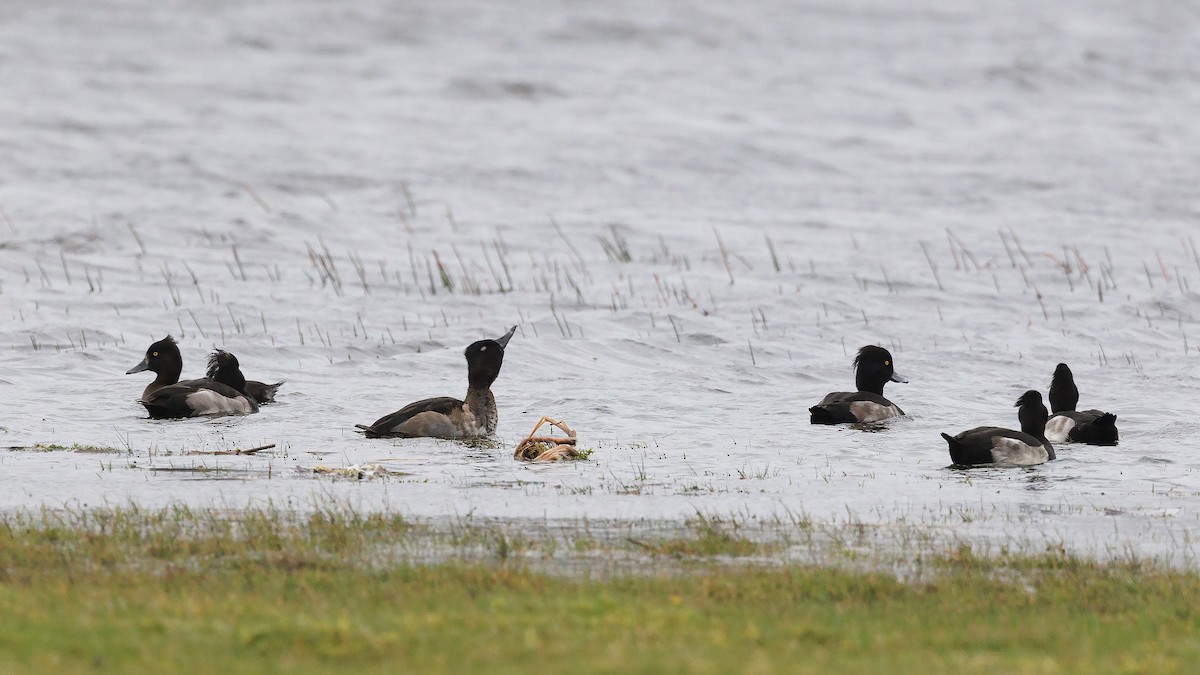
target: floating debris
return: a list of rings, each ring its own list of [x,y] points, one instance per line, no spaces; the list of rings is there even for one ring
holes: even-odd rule
[[[579,451],[576,446],[577,440],[576,432],[569,427],[566,423],[543,416],[534,427],[529,436],[519,443],[514,453],[514,458],[527,461],[542,462],[551,462],[566,459],[585,459],[589,453]],[[555,427],[567,436],[556,436],[552,435],[538,436],[538,431],[545,424],[551,425],[550,434],[554,433]]]
[[[8,446],[6,450],[18,451],[49,452],[64,451],[87,454],[118,454],[122,452],[119,449],[106,446],[100,446],[75,443],[69,446],[51,443],[37,443],[32,446]]]
[[[353,465],[346,467],[330,467],[322,464],[313,468],[311,472],[318,474],[331,475],[352,478],[359,480],[370,479],[398,474],[378,464]]]
[[[260,451],[275,448],[276,444],[269,444],[244,450],[236,448],[231,451],[193,451],[184,454],[193,455],[219,456],[236,455],[252,455]]]

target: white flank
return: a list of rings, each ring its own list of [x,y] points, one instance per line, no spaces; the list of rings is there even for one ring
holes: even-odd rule
[[[237,414],[250,414],[253,410],[248,400],[243,397],[229,398],[209,389],[203,389],[187,395],[186,400],[194,415]]]
[[[877,403],[866,401],[856,401],[849,404],[851,412],[857,418],[860,423],[874,422],[900,416],[900,410],[895,406],[884,406]]]
[[[1043,445],[1032,446],[1016,439],[1000,436],[995,436],[991,439],[993,443],[992,454],[994,462],[1000,464],[1023,465],[1032,465],[1044,463],[1049,460],[1049,455]]]
[[[1049,419],[1045,427],[1046,438],[1052,443],[1063,442],[1067,440],[1069,433],[1076,425],[1076,421],[1070,417],[1058,415]]]

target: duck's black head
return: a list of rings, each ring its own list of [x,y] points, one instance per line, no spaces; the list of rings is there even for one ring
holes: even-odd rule
[[[208,356],[206,376],[209,379],[231,387],[240,392],[244,392],[246,381],[240,370],[240,365],[236,356],[224,350],[216,349]]]
[[[468,346],[464,352],[468,365],[469,386],[473,389],[487,388],[496,380],[502,366],[505,348],[518,327],[514,325],[505,335],[497,339],[480,340]]]
[[[1051,410],[1055,413],[1066,411],[1075,411],[1078,403],[1079,393],[1074,381],[1072,372],[1066,364],[1059,362],[1054,373],[1049,391],[1049,399]]]
[[[856,386],[859,391],[870,392],[882,396],[883,388],[888,381],[907,383],[907,379],[895,372],[891,353],[887,349],[877,346],[870,345],[862,347],[858,352],[853,363],[856,373]]]
[[[1018,416],[1021,424],[1021,431],[1039,439],[1045,439],[1045,426],[1049,418],[1049,414],[1043,402],[1041,393],[1035,390],[1028,390],[1018,399],[1014,406],[1019,408]]]
[[[153,343],[147,350],[142,361],[127,371],[127,375],[149,370],[158,374],[158,380],[170,379],[172,382],[177,381],[182,369],[182,359],[178,346],[173,338],[169,335],[163,339]]]

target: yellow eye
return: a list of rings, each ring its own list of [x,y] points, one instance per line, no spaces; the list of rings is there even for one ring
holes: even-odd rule
[[[884,365],[887,366],[891,366],[890,361],[886,360],[885,359]]]
[[[153,352],[152,355],[154,357],[156,357],[160,354],[157,352]]]

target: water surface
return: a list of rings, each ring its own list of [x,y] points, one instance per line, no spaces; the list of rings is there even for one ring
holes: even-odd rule
[[[108,445],[120,454],[17,450],[0,453],[0,508],[187,503],[235,508],[268,502],[300,508],[328,499],[426,517],[677,520],[702,512],[763,520],[790,513],[878,524],[923,523],[967,540],[1061,543],[1082,553],[1159,555],[1189,561],[1200,510],[1196,470],[1200,287],[1196,204],[1200,195],[1196,11],[1176,3],[876,3],[644,3],[468,2],[154,2],[131,0],[105,8],[77,2],[11,2],[0,13],[0,415],[0,444]],[[1074,368],[1083,404],[1119,414],[1119,447],[1062,446],[1058,461],[1030,469],[952,470],[940,434],[980,425],[1017,425],[1013,402],[1027,388],[1045,389],[1059,360]],[[189,377],[214,345],[236,352],[250,378],[287,381],[276,404],[249,418],[150,422],[136,399],[148,378],[122,374],[166,333],[179,339]],[[464,346],[519,324],[495,390],[501,413],[496,448],[426,440],[367,441],[352,429],[417,398],[465,392]],[[888,346],[911,383],[886,390],[911,416],[876,431],[808,426],[806,409],[829,391],[851,387],[853,350],[868,342]],[[542,414],[567,420],[595,452],[587,462],[535,466],[512,461],[511,450]],[[314,467],[384,464],[399,475],[363,481],[313,474]],[[277,448],[250,457],[210,454],[273,443]]]

